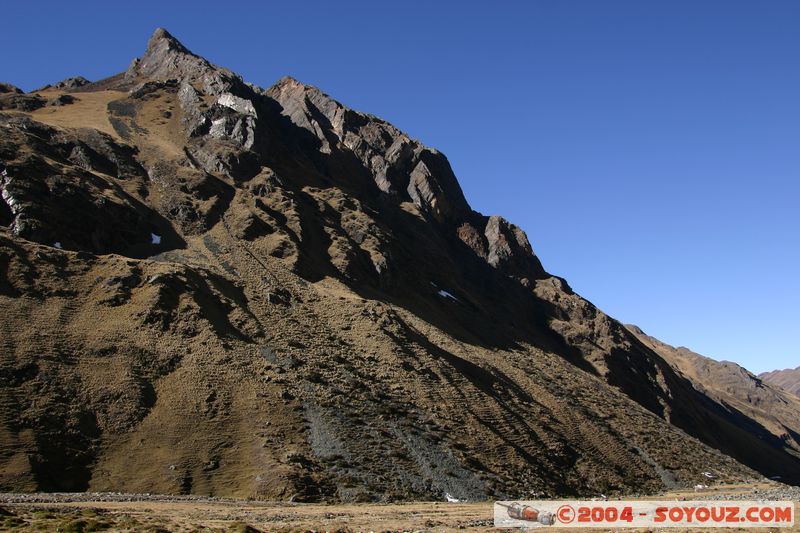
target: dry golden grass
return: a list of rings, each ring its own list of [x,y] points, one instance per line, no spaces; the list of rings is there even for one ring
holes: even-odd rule
[[[160,528],[175,532],[202,531],[449,531],[505,531],[493,528],[493,502],[463,503],[416,502],[399,504],[348,504],[336,505],[241,501],[232,500],[192,502],[166,499],[157,501],[131,502],[108,502],[96,501],[37,504],[3,504],[4,508],[14,514],[0,522],[5,527],[19,531],[50,530],[57,528],[67,531],[88,523],[100,530],[129,531],[154,531]],[[757,485],[727,485],[710,489],[704,496],[727,494],[731,496],[751,491]],[[703,495],[687,492],[671,492],[663,495],[647,497],[641,499],[702,499]],[[778,531],[800,531],[800,524],[790,528],[782,528]],[[702,530],[669,528],[676,533]],[[561,528],[546,528],[550,531],[575,531]],[[748,531],[746,528],[731,528],[724,531]]]
[[[74,103],[62,106],[46,106],[31,113],[32,118],[52,126],[72,128],[93,128],[120,139],[108,119],[107,106],[110,101],[124,97],[126,93],[118,91],[100,91],[98,92],[86,92],[72,95],[75,99]],[[45,91],[43,95],[51,96],[51,91]],[[52,92],[52,96],[56,96],[59,92]]]

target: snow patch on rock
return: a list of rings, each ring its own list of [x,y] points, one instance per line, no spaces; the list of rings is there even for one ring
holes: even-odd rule
[[[227,107],[239,113],[257,118],[257,113],[251,101],[234,95],[230,93],[224,93],[218,98],[217,102],[219,105]]]
[[[455,301],[460,301],[456,297],[447,291],[441,289],[439,290],[438,290],[437,294],[442,297],[451,299]]]

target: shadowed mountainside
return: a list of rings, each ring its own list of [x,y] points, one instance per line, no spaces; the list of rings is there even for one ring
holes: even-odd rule
[[[741,423],[760,438],[796,457],[800,457],[800,399],[760,376],[756,376],[738,365],[728,361],[718,361],[702,356],[683,347],[676,348],[648,335],[636,326],[626,325],[629,330],[668,362],[698,390],[724,406],[741,419]],[[774,476],[782,476],[777,471]]]

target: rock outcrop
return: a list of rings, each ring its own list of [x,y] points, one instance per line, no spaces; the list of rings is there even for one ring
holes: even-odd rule
[[[0,82],[0,94],[5,94],[9,93],[14,94],[21,94],[24,92],[17,87],[13,85],[8,83]]]
[[[13,110],[27,112],[33,111],[46,105],[47,101],[45,98],[34,94],[26,94],[12,90],[4,93],[0,93],[0,110]]]
[[[471,212],[447,159],[438,151],[425,147],[391,125],[375,117],[356,112],[344,106],[319,90],[287,77],[279,82],[266,93],[281,105],[283,114],[289,117],[294,124],[314,135],[320,141],[319,150],[325,154],[346,150],[353,154],[371,174],[378,188],[386,194],[395,195],[402,200],[409,200],[439,221],[453,221],[458,220]]]
[[[133,197],[105,176],[114,176],[142,187],[146,174],[136,160],[130,147],[118,145],[106,135],[90,130],[63,132],[23,117],[7,117],[0,115],[0,125],[5,129],[0,145],[5,170],[0,179],[0,193],[9,228],[14,235],[30,240],[67,249],[101,253],[118,252],[133,256],[152,254],[151,234],[168,232],[165,222],[140,200]]]
[[[70,77],[54,84],[49,84],[32,92],[38,92],[48,90],[54,91],[55,90],[69,92],[91,84],[91,81],[81,76],[77,76],[75,77]]]
[[[163,81],[173,79],[177,79],[198,85],[207,94],[216,95],[245,86],[240,77],[226,69],[212,65],[206,60],[192,53],[163,28],[158,28],[149,40],[145,54],[140,58],[133,61],[125,74],[125,79],[130,85],[142,80],[153,81]]]

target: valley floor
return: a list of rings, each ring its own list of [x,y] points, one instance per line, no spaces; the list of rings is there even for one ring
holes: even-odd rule
[[[303,504],[141,494],[89,493],[57,494],[8,494],[0,494],[0,530],[19,531],[125,531],[179,532],[212,531],[218,532],[293,531],[506,531],[492,529],[492,502],[464,503],[425,502],[381,504]],[[772,483],[756,485],[722,485],[701,493],[689,492],[672,492],[641,499],[754,499],[778,499],[795,501],[796,515],[800,509],[800,489]],[[774,531],[800,531],[800,523],[793,527]],[[677,533],[684,530],[673,528],[666,530]],[[726,529],[723,531],[745,531],[745,529]]]

